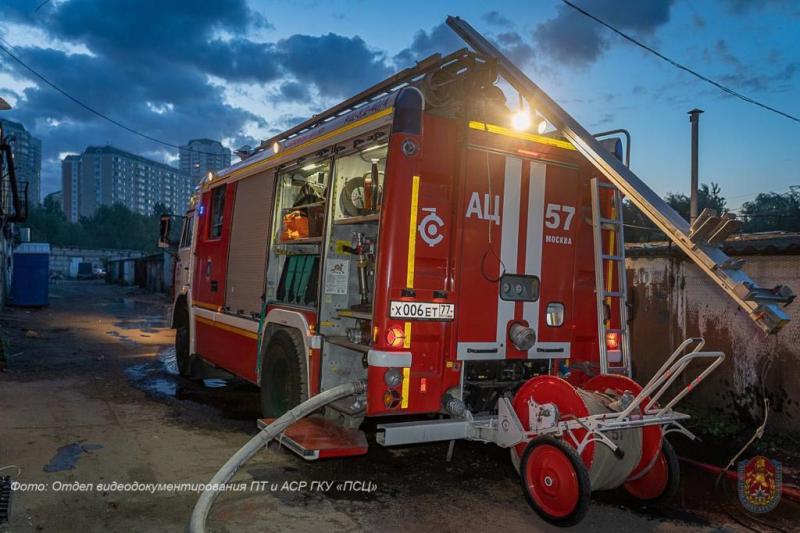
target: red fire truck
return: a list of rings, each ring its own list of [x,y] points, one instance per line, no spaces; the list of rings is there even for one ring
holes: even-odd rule
[[[175,300],[176,351],[182,373],[191,375],[194,361],[201,360],[260,386],[263,416],[275,418],[307,398],[346,382],[365,381],[365,392],[341,399],[287,429],[281,441],[307,459],[364,454],[368,444],[359,427],[364,417],[406,416],[379,425],[378,442],[386,446],[470,438],[510,448],[529,502],[543,518],[560,525],[578,522],[585,513],[590,491],[621,486],[642,500],[661,501],[674,494],[678,473],[675,454],[663,436],[668,431],[686,432],[672,407],[723,360],[723,353],[701,351],[703,339],[687,339],[644,387],[632,380],[625,284],[622,209],[623,194],[653,220],[767,331],[776,331],[787,319],[775,303],[789,301],[791,290],[758,288],[717,246],[735,227],[733,219],[707,212],[691,228],[625,166],[619,132],[604,135],[604,142],[589,134],[485,40],[460,19],[448,19],[451,26],[474,48],[433,56],[264,143],[238,163],[205,179],[186,222],[178,272],[187,276]],[[668,401],[665,393],[691,361],[708,362],[697,378]],[[519,94],[510,107],[501,87]],[[667,354],[672,347],[653,346]]]

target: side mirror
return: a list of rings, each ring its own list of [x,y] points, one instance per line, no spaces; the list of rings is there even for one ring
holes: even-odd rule
[[[160,216],[160,222],[159,239],[158,244],[159,248],[168,248],[175,247],[178,243],[171,238],[171,229],[173,216],[165,214]]]

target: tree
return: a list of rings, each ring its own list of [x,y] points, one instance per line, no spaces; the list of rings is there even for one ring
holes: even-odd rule
[[[749,232],[781,231],[800,231],[800,187],[791,187],[789,192],[781,194],[772,192],[759,194],[753,201],[745,202],[741,209],[741,215],[744,220],[744,231]]]
[[[640,242],[666,240],[666,236],[638,209],[630,201],[626,200],[623,205],[624,220],[626,224],[625,231],[625,242]],[[719,214],[726,211],[726,200],[721,194],[721,187],[716,183],[702,184],[698,190],[698,202],[699,212],[706,208],[714,209]],[[676,193],[669,193],[665,199],[667,203],[688,221],[690,217],[690,198],[684,194]]]
[[[40,206],[32,206],[26,223],[31,227],[32,239],[39,242],[47,242],[56,246],[139,250],[145,252],[155,252],[157,248],[160,215],[168,211],[163,205],[157,204],[152,215],[147,216],[136,213],[121,204],[115,204],[111,206],[100,206],[91,217],[82,217],[78,223],[68,222],[58,203],[49,198]]]
[[[725,213],[726,207],[726,200],[721,194],[721,189],[719,184],[712,182],[710,185],[702,183],[698,189],[698,214],[702,212],[706,207],[714,210],[719,214]],[[665,201],[688,221],[690,218],[690,197],[684,194],[676,193],[668,193]]]

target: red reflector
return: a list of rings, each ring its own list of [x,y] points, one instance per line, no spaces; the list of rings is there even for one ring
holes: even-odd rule
[[[606,333],[606,339],[605,339],[607,350],[615,350],[619,349],[619,333],[615,332]]]
[[[391,347],[402,347],[404,340],[404,331],[399,328],[393,327],[388,329],[386,333],[386,338],[387,344]]]
[[[383,397],[383,401],[386,408],[395,408],[400,405],[401,399],[400,395],[396,390],[389,389],[384,392]]]

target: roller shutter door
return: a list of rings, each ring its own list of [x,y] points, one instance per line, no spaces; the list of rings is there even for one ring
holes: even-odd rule
[[[226,286],[225,311],[249,317],[258,315],[261,310],[261,299],[264,289],[268,245],[273,207],[274,171],[245,178],[237,183],[235,197]]]

